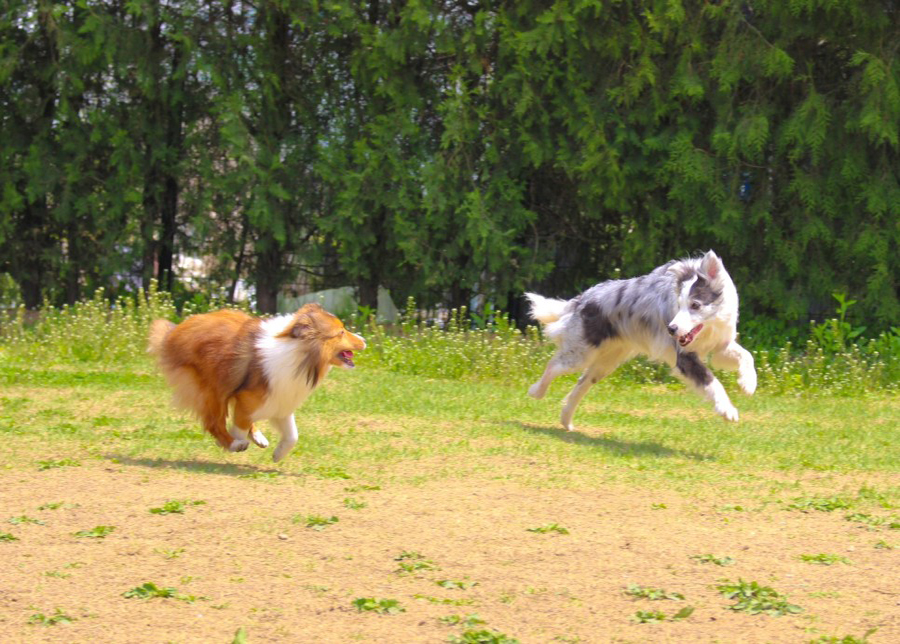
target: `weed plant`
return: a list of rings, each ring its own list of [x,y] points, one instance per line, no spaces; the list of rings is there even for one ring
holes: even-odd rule
[[[631,584],[625,589],[625,594],[638,599],[661,600],[669,600],[682,601],[686,598],[681,593],[673,592],[669,592],[662,589],[647,587],[643,587],[635,584]]]
[[[397,328],[375,324],[372,318],[363,324],[357,317],[349,322],[366,335],[369,347],[360,357],[360,363],[400,373],[437,378],[487,380],[523,385],[537,380],[556,346],[544,337],[538,327],[528,326],[521,332],[501,312],[491,311],[489,316],[473,316],[464,308],[450,310],[445,323],[422,319],[411,298]],[[771,393],[795,394],[820,391],[848,395],[885,389],[896,391],[900,382],[900,326],[869,340],[865,338],[846,321],[846,312],[854,302],[836,297],[840,301],[839,317],[817,324],[811,324],[809,338],[802,350],[797,351],[789,341],[779,348],[757,349],[754,353],[760,388]],[[665,365],[638,358],[621,366],[610,378],[613,383],[676,383]]]
[[[732,565],[736,562],[733,558],[728,556],[720,557],[707,553],[708,554],[692,555],[689,558],[703,564],[708,563],[712,563],[718,566],[727,566]]]
[[[72,617],[64,613],[58,608],[57,608],[53,614],[49,616],[42,613],[33,614],[28,620],[28,624],[35,625],[53,626],[59,624],[68,624],[76,620]]]
[[[33,325],[28,325],[25,309],[21,306],[16,314],[2,329],[3,357],[13,362],[39,363],[99,363],[103,365],[131,364],[144,359],[146,353],[148,328],[151,321],[158,318],[176,319],[176,312],[169,293],[158,291],[154,281],[147,292],[140,291],[136,297],[123,296],[110,304],[102,288],[97,290],[91,299],[57,309],[45,303]]]
[[[373,612],[379,614],[391,615],[401,613],[407,610],[399,604],[398,600],[392,599],[382,599],[361,597],[354,600],[351,604],[356,608],[358,612]]]
[[[411,298],[397,325],[377,324],[371,314],[360,313],[346,317],[347,326],[365,334],[369,347],[359,355],[359,365],[429,378],[502,382],[522,386],[537,379],[555,348],[535,325],[519,330],[504,313],[490,309],[477,316],[464,308],[451,310],[442,320],[425,319]],[[60,310],[45,304],[31,324],[23,308],[0,325],[0,366],[91,364],[104,368],[132,369],[150,365],[146,350],[148,326],[153,319],[162,318],[178,321],[191,314],[225,306],[224,302],[214,298],[200,303],[187,302],[179,314],[169,294],[158,290],[154,281],[148,290],[110,302],[101,288],[91,298]],[[770,393],[801,394],[819,392],[854,395],[867,391],[896,391],[900,386],[900,326],[873,338],[864,338],[862,327],[853,327],[846,317],[854,302],[836,293],[837,316],[818,324],[811,324],[806,342],[798,348],[790,340],[781,346],[754,350],[760,388]],[[614,383],[675,383],[667,366],[639,358],[623,365],[609,379]]]
[[[839,555],[826,553],[820,553],[818,554],[803,554],[799,555],[800,561],[813,564],[828,565],[839,563],[850,565],[853,563],[845,557]]]
[[[470,629],[465,631],[459,636],[451,636],[448,641],[452,644],[518,644],[519,640],[508,636],[500,632],[483,629],[479,630]]]
[[[685,619],[691,616],[695,609],[692,607],[685,607],[670,617],[667,617],[666,614],[660,611],[637,611],[632,617],[632,621],[640,624],[647,623],[656,623],[665,621],[668,619],[672,621],[677,621]]]
[[[759,585],[756,581],[746,582],[742,579],[735,583],[725,580],[717,588],[722,595],[729,599],[737,601],[727,609],[743,612],[754,615],[763,613],[772,616],[779,616],[800,613],[803,609],[796,605],[788,603],[787,598],[770,587]]]
[[[122,596],[129,599],[138,599],[171,598],[190,603],[192,603],[198,599],[208,599],[204,597],[197,597],[193,595],[188,595],[177,592],[173,587],[161,588],[152,582],[148,582],[123,593]]]
[[[100,525],[90,530],[83,530],[72,533],[77,537],[102,539],[116,530],[115,526],[110,526]]]

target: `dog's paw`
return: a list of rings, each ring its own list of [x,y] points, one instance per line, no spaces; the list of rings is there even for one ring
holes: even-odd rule
[[[742,370],[739,374],[738,379],[738,384],[742,391],[748,395],[753,395],[757,388],[757,375],[755,369]]]
[[[246,450],[249,446],[249,441],[242,439],[234,439],[229,447],[229,451],[234,452],[242,452]]]
[[[250,440],[260,448],[265,448],[269,446],[269,442],[262,432],[254,429],[250,434]]]
[[[739,416],[738,411],[734,406],[729,404],[728,406],[717,406],[716,411],[725,419],[729,421],[735,422],[739,420]]]
[[[273,462],[279,462],[284,458],[293,450],[294,444],[285,445],[283,442],[279,442],[274,451],[272,456]]]
[[[528,390],[528,395],[533,398],[540,399],[544,397],[546,391],[541,389],[540,383],[534,383]]]

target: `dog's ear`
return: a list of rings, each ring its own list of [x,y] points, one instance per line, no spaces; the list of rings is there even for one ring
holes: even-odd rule
[[[711,281],[716,281],[718,278],[723,268],[721,260],[713,250],[709,250],[701,260],[700,271],[709,277]]]
[[[288,331],[289,336],[296,339],[311,339],[317,332],[314,321],[310,315],[303,313],[299,313],[294,316]]]
[[[667,265],[666,272],[671,273],[678,282],[683,281],[687,273],[688,267],[686,263],[682,261],[676,261],[672,260]]]

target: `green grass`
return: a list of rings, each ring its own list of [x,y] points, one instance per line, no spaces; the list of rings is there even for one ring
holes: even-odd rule
[[[893,429],[900,423],[900,401],[892,394],[861,396],[848,405],[845,397],[743,396],[730,388],[742,416],[740,423],[724,423],[704,401],[681,385],[638,385],[601,382],[587,395],[575,418],[580,431],[564,432],[558,425],[559,404],[575,379],[558,380],[543,401],[531,400],[520,385],[433,379],[363,368],[335,371],[297,414],[301,438],[293,454],[275,470],[270,462],[271,450],[251,449],[239,459],[221,459],[221,453],[192,417],[168,406],[169,392],[147,361],[138,372],[69,365],[29,371],[0,366],[0,379],[6,382],[4,395],[24,402],[0,411],[0,430],[23,436],[54,437],[54,452],[74,455],[65,459],[38,457],[42,467],[73,466],[81,459],[100,458],[152,467],[231,473],[243,477],[276,481],[286,475],[320,478],[350,478],[360,482],[347,489],[364,490],[398,478],[410,483],[446,478],[461,478],[476,472],[537,485],[595,484],[611,480],[629,481],[663,479],[676,490],[690,488],[700,481],[726,484],[719,492],[769,490],[763,497],[808,510],[827,509],[815,500],[848,499],[862,506],[900,507],[900,487],[885,485],[878,474],[900,471],[900,453]],[[807,470],[828,474],[870,472],[874,477],[862,496],[857,488],[816,496],[790,484],[791,473]],[[69,417],[72,430],[57,436],[40,413]],[[120,408],[130,409],[128,419],[116,427],[94,425],[97,416],[113,417]],[[494,459],[510,463],[527,459],[539,467],[496,469]],[[395,466],[433,459],[439,463],[427,469]],[[86,400],[98,408],[92,417],[78,411]],[[783,481],[773,480],[769,473],[784,471]]]
[[[749,398],[738,393],[733,374],[720,374],[741,415],[740,423],[725,423],[694,393],[662,376],[666,369],[635,362],[617,375],[594,386],[574,418],[579,431],[563,432],[558,423],[561,400],[574,384],[575,375],[557,380],[543,401],[526,397],[527,384],[539,374],[551,349],[533,329],[523,336],[498,317],[490,328],[471,329],[458,314],[444,333],[406,318],[391,335],[382,327],[365,326],[369,349],[360,353],[356,371],[335,370],[296,415],[301,438],[293,454],[275,468],[270,450],[255,449],[226,459],[192,417],[167,405],[170,393],[144,351],[146,324],[156,316],[176,317],[167,296],[151,291],[147,300],[111,308],[98,297],[66,311],[51,312],[31,331],[18,319],[4,328],[0,344],[0,437],[42,471],[77,466],[90,458],[148,467],[226,474],[280,484],[286,477],[353,480],[347,492],[375,490],[384,483],[399,481],[409,484],[479,475],[539,486],[589,486],[609,482],[661,484],[677,492],[690,491],[713,482],[719,495],[759,499],[803,512],[900,507],[900,486],[884,482],[900,469],[900,453],[894,428],[900,424],[900,399],[895,386],[879,387],[817,386],[811,376],[793,390],[781,381]],[[829,482],[849,473],[872,478],[863,489],[835,489]],[[760,372],[792,377],[786,358],[760,360]],[[795,484],[797,473],[818,471],[821,490]],[[34,454],[38,440],[54,445],[53,453]],[[347,508],[361,510],[366,499],[348,499]],[[807,361],[807,366],[821,374],[823,364]],[[7,463],[22,467],[14,452]],[[265,422],[260,427],[275,439]]]
[[[777,512],[780,521],[837,520],[875,552],[897,547],[900,456],[895,427],[900,426],[900,399],[895,388],[863,388],[850,395],[845,387],[764,388],[753,398],[740,394],[730,373],[721,378],[741,414],[740,423],[725,423],[705,402],[681,384],[655,381],[651,372],[638,384],[640,365],[591,389],[574,418],[578,431],[566,432],[557,424],[562,400],[574,384],[575,375],[555,382],[544,401],[526,397],[527,384],[542,368],[547,349],[522,344],[491,353],[498,336],[487,334],[422,337],[415,332],[390,350],[367,359],[362,351],[357,370],[334,370],[296,416],[301,438],[293,453],[277,466],[271,462],[272,448],[232,454],[220,450],[192,417],[168,405],[170,393],[142,351],[116,360],[51,356],[61,337],[34,350],[44,360],[26,364],[16,348],[0,347],[0,436],[6,449],[4,465],[13,475],[51,481],[99,467],[141,466],[151,478],[155,469],[242,477],[241,485],[288,493],[294,485],[334,490],[328,505],[295,506],[272,521],[297,523],[293,537],[323,541],[371,518],[396,492],[397,484],[412,486],[454,481],[499,481],[521,486],[592,490],[609,483],[633,486],[655,493],[642,501],[641,509],[657,508],[660,522],[678,515],[684,498],[705,503],[722,522],[748,520],[763,512]],[[416,582],[425,593],[412,598],[460,612],[488,607],[483,598],[491,580],[473,573],[484,585],[477,586],[439,550],[423,555],[402,548],[423,548],[422,544],[396,543],[397,560],[384,569],[393,583]],[[71,513],[58,490],[8,510],[0,519],[18,534],[0,533],[0,550],[16,551]],[[776,615],[799,609],[772,588],[742,581],[720,586],[735,610]],[[582,525],[570,536],[551,511],[515,527],[527,542],[562,548],[579,545],[585,537]],[[209,510],[188,508],[203,503],[159,495],[138,506],[141,513],[209,515]],[[470,619],[448,620],[457,642],[515,641]],[[712,585],[719,568],[736,561],[698,548],[693,560]],[[150,583],[131,590],[133,598],[197,599]],[[389,614],[403,608],[392,601],[360,596],[360,612]],[[153,550],[157,563],[177,567],[192,557],[173,543],[171,550]],[[635,599],[683,599],[675,592],[634,586]],[[107,542],[132,535],[117,518],[97,516],[65,531],[105,521],[123,526]],[[112,525],[75,533],[100,548]],[[672,616],[645,610],[646,622],[685,619],[694,608],[688,606]],[[74,583],[49,564],[46,584]],[[159,526],[184,524],[184,517],[160,517]],[[259,426],[275,444],[278,435],[262,422]],[[824,555],[807,555],[809,563],[826,563]],[[763,575],[759,580],[780,587],[780,579]],[[344,611],[356,594],[340,595]],[[416,604],[397,594],[412,614]],[[492,354],[480,367],[478,351]]]

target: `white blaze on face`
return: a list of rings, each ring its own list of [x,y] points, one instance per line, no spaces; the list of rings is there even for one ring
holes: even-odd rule
[[[676,338],[680,337],[687,333],[695,326],[690,313],[690,290],[697,279],[696,275],[683,283],[677,300],[678,306],[678,311],[674,318],[669,322],[669,326],[675,325],[676,329],[674,334]]]
[[[680,346],[685,347],[689,346],[695,339],[704,327],[702,322],[702,318],[696,318],[691,312],[691,306],[692,302],[691,293],[691,289],[699,277],[695,276],[683,284],[678,299],[679,310],[669,325],[670,330]]]

